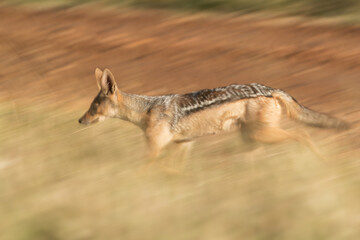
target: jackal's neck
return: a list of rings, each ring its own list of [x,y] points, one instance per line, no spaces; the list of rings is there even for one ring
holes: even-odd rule
[[[143,128],[145,124],[146,120],[147,114],[156,101],[156,97],[145,96],[121,92],[119,90],[118,97],[119,107],[117,117],[121,119],[129,121]]]

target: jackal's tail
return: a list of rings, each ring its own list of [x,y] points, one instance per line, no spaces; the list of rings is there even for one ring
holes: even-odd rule
[[[307,108],[303,106],[299,103],[291,96],[284,92],[279,90],[273,93],[273,97],[279,100],[284,105],[286,110],[289,117],[293,119],[311,126],[322,128],[327,128],[348,129],[351,125],[344,121],[331,116],[314,111]]]

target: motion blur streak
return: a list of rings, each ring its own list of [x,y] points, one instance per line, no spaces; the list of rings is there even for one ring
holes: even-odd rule
[[[241,15],[231,13],[191,14],[161,10],[113,9],[103,10],[91,7],[33,9],[16,6],[0,8],[0,240],[28,239],[158,239],[247,239],[357,239],[360,234],[359,202],[360,194],[360,107],[360,29],[358,25],[345,25],[334,21],[312,20],[302,17],[272,17],[258,13]],[[251,152],[237,134],[202,138],[193,147],[181,176],[168,175],[155,167],[148,174],[142,175],[137,172],[146,159],[146,144],[140,129],[124,121],[111,119],[85,128],[76,122],[98,90],[93,74],[96,67],[112,69],[119,88],[125,92],[148,95],[162,95],[172,93],[185,93],[202,89],[255,82],[285,90],[307,107],[342,119],[352,124],[352,128],[345,131],[312,129],[304,126],[326,160],[322,162],[308,149],[291,141],[273,145],[262,145]],[[170,148],[158,162],[176,169],[181,167]],[[290,121],[289,128],[295,127]]]

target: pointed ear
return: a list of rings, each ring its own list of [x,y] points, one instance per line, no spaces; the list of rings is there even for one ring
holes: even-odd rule
[[[98,88],[99,88],[100,91],[101,88],[101,83],[100,85],[102,75],[103,73],[103,71],[98,68],[96,68],[95,71],[95,76]]]
[[[116,90],[117,86],[116,85],[115,79],[113,75],[109,69],[105,69],[103,72],[100,82],[101,90],[106,94],[104,95],[114,94]]]

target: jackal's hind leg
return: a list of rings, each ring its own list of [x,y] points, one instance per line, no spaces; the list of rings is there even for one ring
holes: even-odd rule
[[[264,143],[274,143],[281,142],[287,140],[294,140],[302,144],[307,147],[320,159],[324,161],[326,161],[318,149],[312,141],[308,133],[304,131],[289,131],[282,129],[278,127],[264,127],[260,129],[257,129],[259,130],[253,132],[251,137],[255,140]]]

